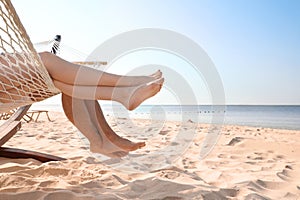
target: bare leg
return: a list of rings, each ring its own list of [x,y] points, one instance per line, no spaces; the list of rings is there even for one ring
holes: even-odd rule
[[[39,54],[41,58],[43,63],[47,69],[49,73],[52,78],[61,82],[72,85],[76,85],[95,86],[95,85],[102,86],[117,86],[121,87],[125,86],[135,86],[151,82],[156,80],[161,73],[160,71],[156,72],[156,76],[124,76],[107,73],[102,71],[79,65],[71,63],[60,58],[48,52],[44,52]]]
[[[109,140],[116,145],[121,148],[127,151],[133,151],[145,146],[145,143],[143,142],[134,143],[127,139],[125,139],[117,135],[111,128],[107,122],[104,116],[100,106],[98,102],[95,100],[84,100],[92,120],[93,120],[94,124],[97,124],[98,130],[104,133]]]
[[[67,117],[86,137],[90,142],[90,152],[100,153],[107,156],[112,157],[122,157],[128,154],[128,151],[125,151],[114,144],[106,137],[106,135],[99,131],[97,126],[94,122],[88,110],[84,100],[72,98],[66,95],[62,95],[62,103],[65,113]],[[77,108],[75,109],[72,108]]]
[[[159,92],[162,86],[164,79],[162,78],[148,85],[142,85],[134,87],[108,87],[102,86],[98,87],[88,86],[78,86],[70,85],[54,80],[54,85],[64,93],[75,98],[91,100],[112,100],[120,103],[125,106],[128,110],[132,110],[139,106],[143,101],[153,96]]]

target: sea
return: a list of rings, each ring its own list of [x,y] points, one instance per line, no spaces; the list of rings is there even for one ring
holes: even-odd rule
[[[181,121],[191,121],[197,123],[212,123],[219,124],[238,125],[271,128],[294,130],[300,130],[300,105],[228,105],[224,106],[202,105],[142,105],[133,111],[127,111],[125,108],[118,104],[100,104],[105,115],[106,116],[112,116],[118,118],[136,118],[156,120]],[[32,109],[39,109],[55,111],[63,111],[60,104],[52,104],[48,105],[40,104],[36,106],[32,106]]]

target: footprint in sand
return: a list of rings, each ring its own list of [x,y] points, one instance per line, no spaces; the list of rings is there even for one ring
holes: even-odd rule
[[[148,128],[146,132],[150,132],[154,129],[151,127],[149,128]]]
[[[37,135],[36,138],[37,140],[45,138],[45,136],[43,135]]]
[[[38,184],[38,187],[48,188],[55,187],[58,183],[58,181],[57,181],[45,180],[47,181],[42,181],[42,182]]]
[[[218,158],[226,158],[229,157],[225,154],[220,154],[219,153]]]
[[[250,193],[252,194],[248,194],[245,198],[245,200],[270,200],[270,198],[259,195],[260,194]]]
[[[286,181],[293,181],[298,180],[300,179],[300,175],[299,171],[295,171],[293,166],[289,165],[286,165],[284,169],[280,172],[277,173],[277,176],[283,180]],[[295,169],[299,169],[297,168],[295,168]]]
[[[160,171],[162,172],[158,173],[158,177],[159,176],[163,178],[172,179],[172,180],[179,177],[180,175],[180,173],[175,171],[167,170],[165,171]]]
[[[254,155],[247,156],[248,159],[257,160],[263,160],[267,159],[267,154],[263,152],[255,152],[253,153]]]
[[[172,141],[171,146],[176,146],[180,144],[176,142],[175,142],[173,142]]]
[[[243,140],[245,139],[242,137],[235,137],[226,145],[231,146],[233,146],[238,143],[242,141]]]
[[[166,135],[171,131],[166,130],[162,130],[158,133],[161,135]]]
[[[279,190],[285,187],[286,183],[285,182],[269,181],[265,181],[258,179],[255,183],[259,186],[264,189],[275,190]]]

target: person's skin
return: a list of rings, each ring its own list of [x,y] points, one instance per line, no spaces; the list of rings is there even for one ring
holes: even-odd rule
[[[49,52],[43,52],[39,54],[44,65],[52,78],[53,79],[63,83],[71,85],[92,86],[100,86],[127,87],[136,86],[148,83],[154,81],[162,75],[160,71],[158,71],[152,75],[148,76],[125,76],[113,74],[94,69],[76,64],[66,61],[55,55]]]
[[[136,143],[129,140],[121,137],[114,132],[109,125],[106,120],[98,101],[94,100],[85,100],[86,104],[87,107],[92,120],[93,120],[95,124],[97,124],[99,130],[101,130],[111,142],[123,149],[127,151],[133,151],[145,146],[145,142],[136,142]]]
[[[81,99],[72,98],[66,95],[63,95],[62,104],[63,104],[63,108],[67,117],[85,136],[90,142],[90,151],[96,153],[100,153],[107,156],[112,157],[120,157],[127,156],[128,152],[112,143],[106,136],[105,134],[98,129],[97,125],[93,119],[92,119],[86,104],[86,101]]]
[[[120,151],[119,147],[124,151],[128,152],[133,151],[145,146],[145,142],[140,142],[134,143],[127,139],[121,137],[116,134],[111,128],[107,122],[104,116],[101,108],[99,104],[96,100],[86,100],[78,99],[62,94],[62,102],[65,113],[67,117],[72,123],[78,127],[84,126],[82,118],[87,116],[81,114],[83,113],[78,113],[78,106],[83,106],[88,112],[88,116],[92,123],[92,125],[96,131],[101,136],[99,137],[107,139],[119,148],[115,148],[115,146],[111,147],[111,149],[115,149],[116,152]],[[98,146],[98,148],[101,148],[101,144],[98,144],[93,140],[90,141],[91,146]],[[85,134],[84,132],[81,133]],[[82,108],[79,109],[82,110]]]
[[[125,106],[128,110],[132,110],[139,106],[142,102],[158,93],[160,90],[165,79],[161,78],[149,84],[145,84],[137,86],[127,87],[122,87],[96,86],[98,87],[90,86],[82,86],[70,85],[54,80],[54,85],[58,88],[64,93],[70,96],[81,99],[93,100],[97,99],[98,100],[110,100],[118,102]]]

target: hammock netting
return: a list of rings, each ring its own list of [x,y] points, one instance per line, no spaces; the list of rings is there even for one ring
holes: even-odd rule
[[[35,102],[43,100],[59,93],[59,90],[54,86],[51,78],[43,65],[39,56],[33,46],[14,8],[9,0],[0,0],[0,55],[0,113],[7,112],[18,107],[31,104]]]

